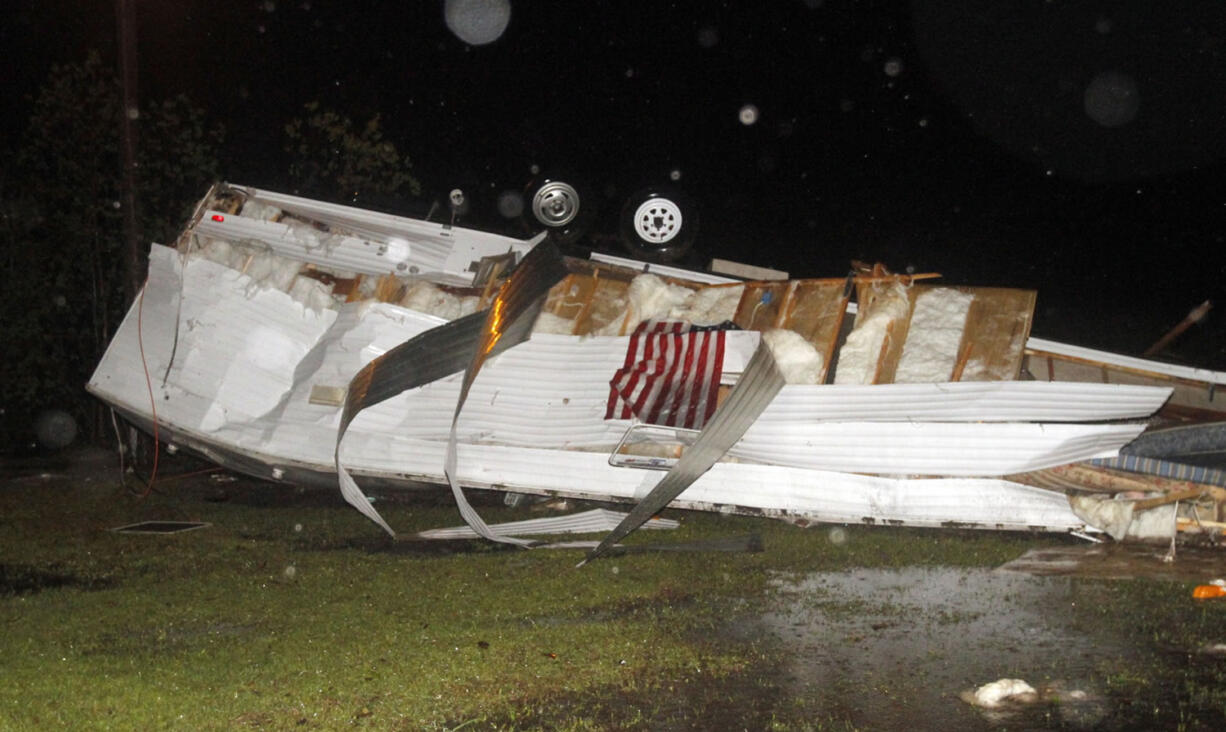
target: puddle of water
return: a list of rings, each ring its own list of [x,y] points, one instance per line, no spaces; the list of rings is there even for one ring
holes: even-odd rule
[[[1102,638],[1092,638],[1072,627],[1071,614],[1063,609],[1095,599],[1080,596],[1074,580],[999,573],[981,569],[913,568],[897,570],[862,569],[848,572],[814,574],[798,582],[780,582],[776,588],[785,601],[781,610],[764,616],[762,622],[789,650],[782,662],[790,693],[821,709],[833,710],[858,728],[953,729],[980,728],[997,725],[1090,727],[1104,719],[1103,693],[1095,688],[1094,671],[1098,663],[1128,654],[1128,648],[1105,646]],[[1002,678],[1021,678],[1051,697],[1062,695],[1064,703],[1045,703],[989,715],[959,699],[960,693]],[[1073,691],[1085,692],[1086,701],[1067,702]]]

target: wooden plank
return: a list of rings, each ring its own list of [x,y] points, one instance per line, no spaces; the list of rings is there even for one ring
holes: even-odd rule
[[[595,289],[596,280],[594,275],[578,273],[570,273],[550,289],[543,307],[543,311],[559,317],[574,321],[583,312],[588,308]],[[576,331],[572,328],[572,333]]]
[[[756,282],[746,283],[744,292],[734,320],[735,324],[746,330],[766,330],[772,328],[779,317],[781,304],[790,286],[788,281],[780,282]]]
[[[404,283],[394,275],[390,274],[386,274],[377,279],[374,296],[377,301],[387,303],[399,303],[403,298],[406,292],[407,288]]]
[[[625,314],[626,302],[626,294],[629,288],[629,281],[603,276],[598,278],[593,277],[594,287],[591,299],[585,310],[583,321],[578,323],[574,332],[583,335],[599,330]],[[618,333],[623,335],[624,325]]]
[[[1025,345],[1030,333],[1036,301],[1036,291],[1007,288],[974,287],[957,289],[974,295],[975,299],[968,315],[964,339],[966,353],[960,380],[971,381],[1000,381],[1018,379],[1025,351]]]

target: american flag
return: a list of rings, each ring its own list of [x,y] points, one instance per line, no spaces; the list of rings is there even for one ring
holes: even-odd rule
[[[724,354],[726,325],[712,326],[694,326],[681,321],[649,320],[640,324],[632,334],[623,367],[616,372],[610,382],[611,388],[605,418],[629,419],[635,417],[645,423],[699,430],[715,410]]]

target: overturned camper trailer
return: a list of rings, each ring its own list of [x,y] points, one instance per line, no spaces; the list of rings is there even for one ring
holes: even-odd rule
[[[832,279],[748,282],[612,257],[563,258],[543,234],[528,241],[227,184],[211,189],[175,246],[152,245],[147,282],[90,380],[88,390],[137,424],[234,470],[274,480],[341,485],[349,501],[388,529],[357,485],[451,484],[468,522],[482,523],[464,504],[462,487],[639,503],[644,512],[660,501],[677,507],[821,522],[1128,533],[1072,500],[1069,493],[1102,496],[1103,484],[1072,479],[1066,466],[1112,475],[1130,468],[1120,454],[1172,398],[1192,403],[1201,419],[1218,417],[1212,394],[1226,374],[1167,366],[1029,338],[1035,293],[1021,290],[942,286],[927,280],[870,271]],[[1222,504],[1218,471],[1166,476],[1216,508]]]

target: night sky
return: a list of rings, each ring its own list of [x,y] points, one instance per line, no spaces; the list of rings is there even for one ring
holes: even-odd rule
[[[461,185],[478,199],[528,182],[533,166],[578,177],[597,191],[607,225],[633,189],[672,176],[701,206],[700,252],[786,269],[794,276],[842,276],[853,258],[942,273],[953,283],[1038,288],[1035,334],[1139,353],[1206,298],[1220,307],[1226,267],[1226,4],[1213,0],[1180,3],[915,0],[911,3],[763,0],[755,2],[509,1],[510,22],[496,41],[467,45],[445,23],[443,0],[138,0],[140,97],[148,101],[184,91],[228,129],[222,168],[232,182],[286,188],[279,152],[283,125],[313,99],[362,121],[378,113],[390,139],[411,157],[430,199]],[[22,131],[29,101],[52,62],[80,62],[91,47],[114,61],[115,10],[112,0],[19,0],[0,28],[0,53],[10,76],[3,130],[10,141]],[[1225,308],[1187,332],[1170,356],[1226,369]],[[490,204],[471,224],[502,225]],[[498,0],[469,0],[455,5],[499,6]]]

